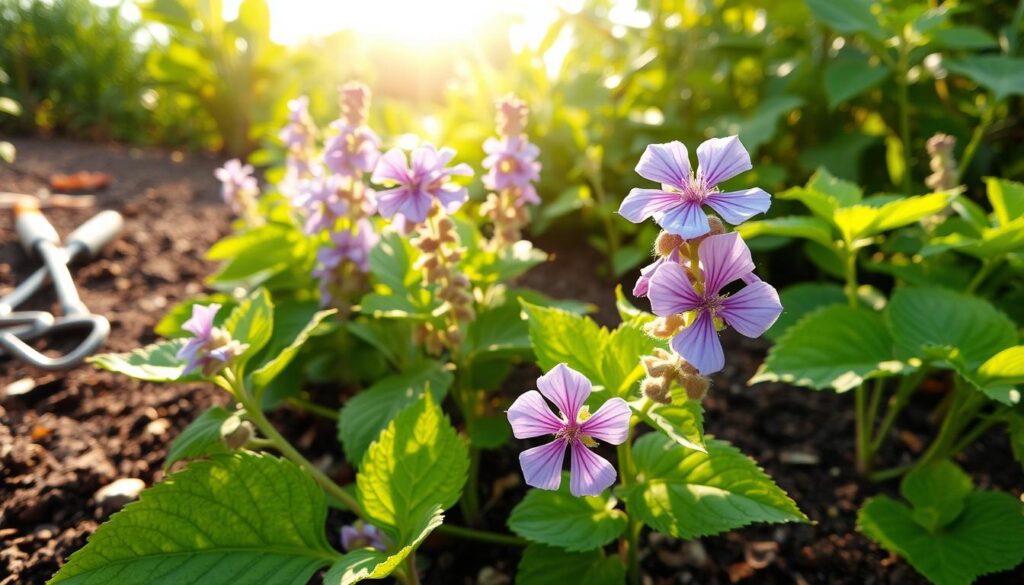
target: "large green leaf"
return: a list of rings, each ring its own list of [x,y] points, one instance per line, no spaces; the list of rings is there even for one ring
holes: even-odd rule
[[[945,289],[905,287],[897,290],[893,295],[885,310],[885,318],[892,332],[896,347],[903,357],[914,357],[927,361],[933,354],[933,348],[955,348],[968,369],[973,369],[998,352],[1015,344],[1017,340],[1016,328],[1013,322],[985,300]]]
[[[997,101],[1012,95],[1024,95],[1024,58],[1012,57],[1004,55],[980,55],[953,60],[949,60],[944,63],[947,68],[955,73],[963,75],[992,92]]]
[[[533,542],[579,552],[597,549],[613,541],[621,535],[626,528],[627,520],[626,514],[615,508],[616,499],[599,496],[577,497],[569,493],[567,476],[557,491],[530,489],[508,518],[508,526],[515,533]]]
[[[505,356],[530,355],[531,349],[528,326],[518,302],[513,301],[500,306],[481,311],[467,328],[467,335],[464,351],[474,358]]]
[[[1024,216],[1024,184],[992,177],[986,178],[987,196],[992,206],[997,225],[1006,225]]]
[[[112,354],[101,354],[88,358],[89,362],[102,369],[123,374],[136,379],[154,382],[191,381],[200,380],[200,375],[181,376],[186,364],[175,356],[186,343],[186,339],[177,339],[149,345],[126,353]]]
[[[823,308],[809,314],[787,330],[770,351],[764,363],[749,383],[781,381],[815,389],[832,388],[838,392],[843,392],[858,386],[866,379],[897,374],[907,367],[894,359],[892,338],[881,315],[868,309],[837,305]]]
[[[862,33],[877,41],[883,41],[891,35],[881,26],[870,8],[871,4],[868,0],[804,0],[816,18],[842,34],[851,34]]]
[[[845,294],[841,287],[833,284],[802,283],[782,289],[779,294],[780,300],[783,307],[783,312],[772,326],[764,335],[770,339],[777,340],[790,328],[806,315],[826,306],[843,304],[847,302]]]
[[[354,396],[341,408],[338,423],[338,437],[344,448],[347,460],[355,464],[361,462],[367,449],[398,413],[420,400],[428,388],[437,404],[442,402],[454,378],[453,374],[439,362],[428,360],[419,363],[406,372],[384,378]]]
[[[274,305],[267,290],[261,287],[234,308],[224,323],[224,327],[232,338],[248,346],[241,356],[237,358],[235,362],[239,368],[245,364],[265,347],[272,337],[274,321]]]
[[[916,522],[930,531],[934,531],[954,521],[963,510],[965,498],[973,491],[973,484],[969,476],[954,464],[948,461],[942,461],[915,468],[901,480],[901,493],[913,506],[913,516]]]
[[[286,368],[322,321],[337,311],[333,310],[319,310],[315,303],[306,302],[302,303],[285,303],[274,308],[274,323],[272,327],[273,335],[261,354],[253,360],[258,367],[252,374],[252,384],[257,387],[262,387],[267,385]]]
[[[807,518],[796,505],[752,460],[724,441],[710,440],[706,443],[708,452],[704,453],[684,448],[660,433],[650,433],[639,438],[632,449],[640,480],[628,491],[627,509],[657,531],[677,537],[688,539],[715,534],[757,522],[808,522]]]
[[[538,544],[531,544],[524,552],[518,566],[515,582],[518,585],[565,585],[571,583],[584,583],[588,585],[625,585],[626,572],[623,563],[615,556],[605,557],[599,549],[586,552],[569,552],[561,549]]]
[[[630,402],[632,410],[651,427],[660,431],[675,442],[684,447],[706,453],[703,424],[703,409],[700,401],[688,399],[683,391],[677,387],[672,388],[672,400],[670,404],[653,403],[646,405],[648,399],[644,398]]]
[[[388,531],[395,542],[410,542],[419,531],[420,520],[436,508],[447,509],[456,503],[461,496],[469,465],[468,449],[430,393],[424,393],[422,398],[401,412],[388,426],[366,452],[357,477],[357,491],[364,513],[369,520]]]
[[[827,66],[824,80],[830,108],[835,108],[840,104],[854,98],[879,84],[890,75],[890,71],[881,64],[873,64],[863,57],[849,57],[832,60]]]
[[[946,208],[953,195],[944,192],[898,199],[877,207],[865,205],[856,205],[836,210],[835,221],[846,241],[851,242],[910,224],[930,215],[937,213]]]
[[[188,425],[173,441],[166,457],[164,467],[168,468],[177,461],[209,455],[227,453],[228,451],[221,438],[221,429],[226,420],[232,417],[232,413],[219,406],[213,406],[205,411]]]
[[[756,221],[749,221],[737,226],[736,230],[747,240],[753,239],[761,236],[773,236],[794,237],[808,239],[829,247],[833,247],[835,239],[831,226],[825,221],[819,218],[808,216],[790,216],[779,218]]]
[[[120,585],[147,585],[155,583],[173,583],[177,585],[230,585],[266,583],[271,575],[275,584],[305,585],[318,569],[336,561],[342,556],[328,545],[325,535],[327,504],[322,490],[296,465],[268,456],[243,452],[194,463],[144,492],[140,498],[97,529],[85,547],[73,554],[49,584],[116,583]]]
[[[422,542],[431,532],[443,523],[443,514],[439,506],[425,513],[416,529],[411,531],[407,541],[401,543],[394,552],[383,552],[370,548],[363,548],[346,554],[327,571],[323,581],[324,585],[349,585],[368,579],[381,579],[390,575]]]

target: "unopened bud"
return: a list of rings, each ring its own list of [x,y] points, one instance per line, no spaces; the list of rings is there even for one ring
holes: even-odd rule
[[[641,388],[644,395],[651,400],[663,404],[671,404],[670,387],[669,381],[664,378],[658,377],[648,377],[642,383]]]
[[[440,243],[438,240],[429,237],[423,236],[413,241],[413,244],[419,249],[425,252],[434,252],[438,247]]]
[[[251,423],[242,419],[239,415],[235,414],[230,417],[223,422],[220,428],[220,434],[223,444],[229,449],[234,450],[239,449],[245,446],[253,436],[253,428]]]
[[[648,335],[660,339],[669,339],[678,333],[678,331],[684,327],[685,323],[683,316],[679,314],[669,315],[671,316],[656,319],[645,325],[645,330]]]
[[[677,380],[684,389],[688,398],[696,401],[704,398],[710,386],[710,379],[704,376],[688,374],[682,374],[677,377]]]
[[[682,237],[665,231],[662,231],[657,238],[655,244],[655,251],[658,256],[665,257],[669,256],[674,250],[676,250],[685,243]]]

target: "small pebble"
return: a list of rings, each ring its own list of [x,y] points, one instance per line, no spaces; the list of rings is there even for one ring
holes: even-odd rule
[[[167,432],[171,425],[170,421],[164,418],[159,418],[154,420],[147,425],[145,429],[145,433],[158,437],[163,435]]]
[[[37,387],[37,383],[33,378],[27,377],[15,381],[9,384],[5,387],[3,392],[5,396],[17,396],[29,393]]]
[[[106,511],[104,512],[111,513],[119,509],[128,503],[137,499],[141,491],[146,487],[145,482],[140,479],[134,478],[121,478],[97,490],[94,496],[96,503]]]

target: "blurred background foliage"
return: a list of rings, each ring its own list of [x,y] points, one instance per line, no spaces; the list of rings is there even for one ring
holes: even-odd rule
[[[735,186],[758,185],[772,192],[803,183],[818,166],[863,186],[866,192],[922,193],[928,170],[924,142],[938,131],[956,136],[966,184],[983,194],[981,177],[992,175],[1019,180],[1024,176],[1024,127],[1020,123],[1024,70],[1020,56],[1023,3],[1003,0],[584,0],[544,4],[551,16],[524,41],[522,15],[497,14],[465,24],[464,30],[439,30],[430,45],[344,26],[346,11],[366,10],[353,4],[329,13],[338,17],[338,32],[276,42],[271,32],[289,8],[262,0],[244,0],[228,11],[220,0],[158,0],[101,7],[86,0],[0,0],[0,68],[11,77],[0,93],[22,107],[17,115],[0,117],[0,129],[215,150],[231,156],[252,154],[252,161],[269,166],[281,161],[275,130],[284,123],[288,98],[307,93],[318,124],[337,118],[336,86],[351,79],[363,79],[374,89],[373,126],[385,138],[411,133],[459,149],[461,159],[477,165],[483,157],[481,144],[493,131],[493,102],[512,91],[532,105],[530,136],[542,148],[542,207],[535,215],[535,234],[558,222],[564,230],[586,223],[589,244],[607,254],[614,277],[644,261],[652,235],[611,215],[630,188],[645,183],[632,170],[646,144],[680,139],[692,148],[709,136],[738,133],[756,164]],[[450,1],[436,3],[437,11],[474,5]],[[327,17],[313,12],[304,16],[311,25]],[[393,23],[422,14],[395,12]]]

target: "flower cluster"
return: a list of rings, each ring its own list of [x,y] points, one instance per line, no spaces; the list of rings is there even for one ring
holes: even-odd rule
[[[284,194],[294,196],[303,181],[311,177],[313,170],[312,164],[316,133],[316,127],[308,111],[309,101],[308,96],[300,96],[288,102],[289,115],[287,125],[279,132],[279,137],[287,152],[285,177],[280,186]]]
[[[507,415],[515,437],[522,439],[554,434],[554,440],[544,445],[528,449],[519,455],[526,484],[540,489],[557,490],[560,486],[565,452],[568,447],[571,456],[570,491],[575,496],[597,496],[613,484],[617,475],[614,467],[605,459],[591,450],[598,446],[597,439],[615,445],[623,443],[628,435],[631,412],[627,403],[621,398],[610,398],[592,415],[585,404],[592,391],[591,382],[583,375],[564,364],[559,364],[537,380],[538,391],[531,390],[521,395],[509,408]],[[560,416],[556,416],[545,402],[545,397],[558,408]]]
[[[688,398],[692,400],[701,400],[706,394],[710,386],[710,381],[707,377],[703,376],[691,365],[678,356],[659,348],[655,350],[653,355],[645,356],[642,361],[647,376],[641,385],[641,390],[646,397],[661,404],[670,404],[672,400],[671,395],[671,387],[674,382],[683,388]]]
[[[539,149],[529,141],[524,133],[529,109],[524,103],[513,96],[508,96],[499,102],[497,118],[498,138],[488,138],[483,146],[486,156],[482,164],[488,171],[483,178],[484,187],[493,191],[481,207],[481,213],[492,220],[494,227],[493,244],[497,247],[518,241],[521,237],[521,230],[529,220],[529,212],[525,205],[540,203],[534,184],[539,178],[541,164],[536,160],[539,155]]]
[[[193,305],[191,318],[182,325],[182,329],[194,335],[179,351],[176,357],[180,360],[186,360],[186,365],[183,375],[199,372],[206,376],[212,376],[245,351],[248,346],[233,339],[225,329],[214,326],[214,318],[222,305],[212,304],[207,306]]]
[[[342,118],[333,122],[331,126],[337,133],[327,140],[322,157],[325,165],[334,174],[346,177],[358,177],[373,170],[380,156],[379,149],[381,142],[379,137],[366,125],[370,99],[370,90],[361,83],[352,82],[341,87],[341,100]]]
[[[256,200],[260,193],[257,180],[253,175],[254,170],[251,165],[243,164],[239,159],[233,159],[226,162],[223,167],[215,170],[214,175],[222,183],[222,196],[224,201],[236,215],[240,215],[250,219],[258,217],[256,206]]]
[[[956,138],[952,136],[940,133],[935,135],[927,141],[926,148],[929,155],[929,165],[932,172],[925,180],[925,184],[930,188],[936,191],[941,191],[953,189],[960,183],[959,171],[955,157]]]
[[[634,289],[634,295],[649,297],[653,313],[661,317],[647,329],[654,336],[671,340],[670,347],[687,362],[678,381],[690,395],[703,395],[707,388],[703,380],[685,377],[691,366],[701,378],[724,368],[724,354],[717,332],[728,325],[749,338],[760,336],[774,323],[782,309],[776,290],[755,275],[750,251],[738,233],[725,233],[725,226],[719,218],[705,215],[701,208],[705,204],[730,223],[737,224],[756,214],[766,212],[771,203],[770,195],[759,188],[730,192],[719,192],[717,184],[752,168],[749,155],[736,136],[705,141],[697,148],[698,172],[692,173],[687,148],[678,142],[648,146],[636,169],[641,176],[664,183],[661,190],[633,189],[620,206],[620,213],[634,222],[651,216],[664,230],[655,244],[656,261],[643,269]],[[647,388],[658,398],[666,395],[662,386],[651,380]],[[732,295],[723,290],[738,279],[747,285]],[[655,380],[668,378],[651,375]]]

